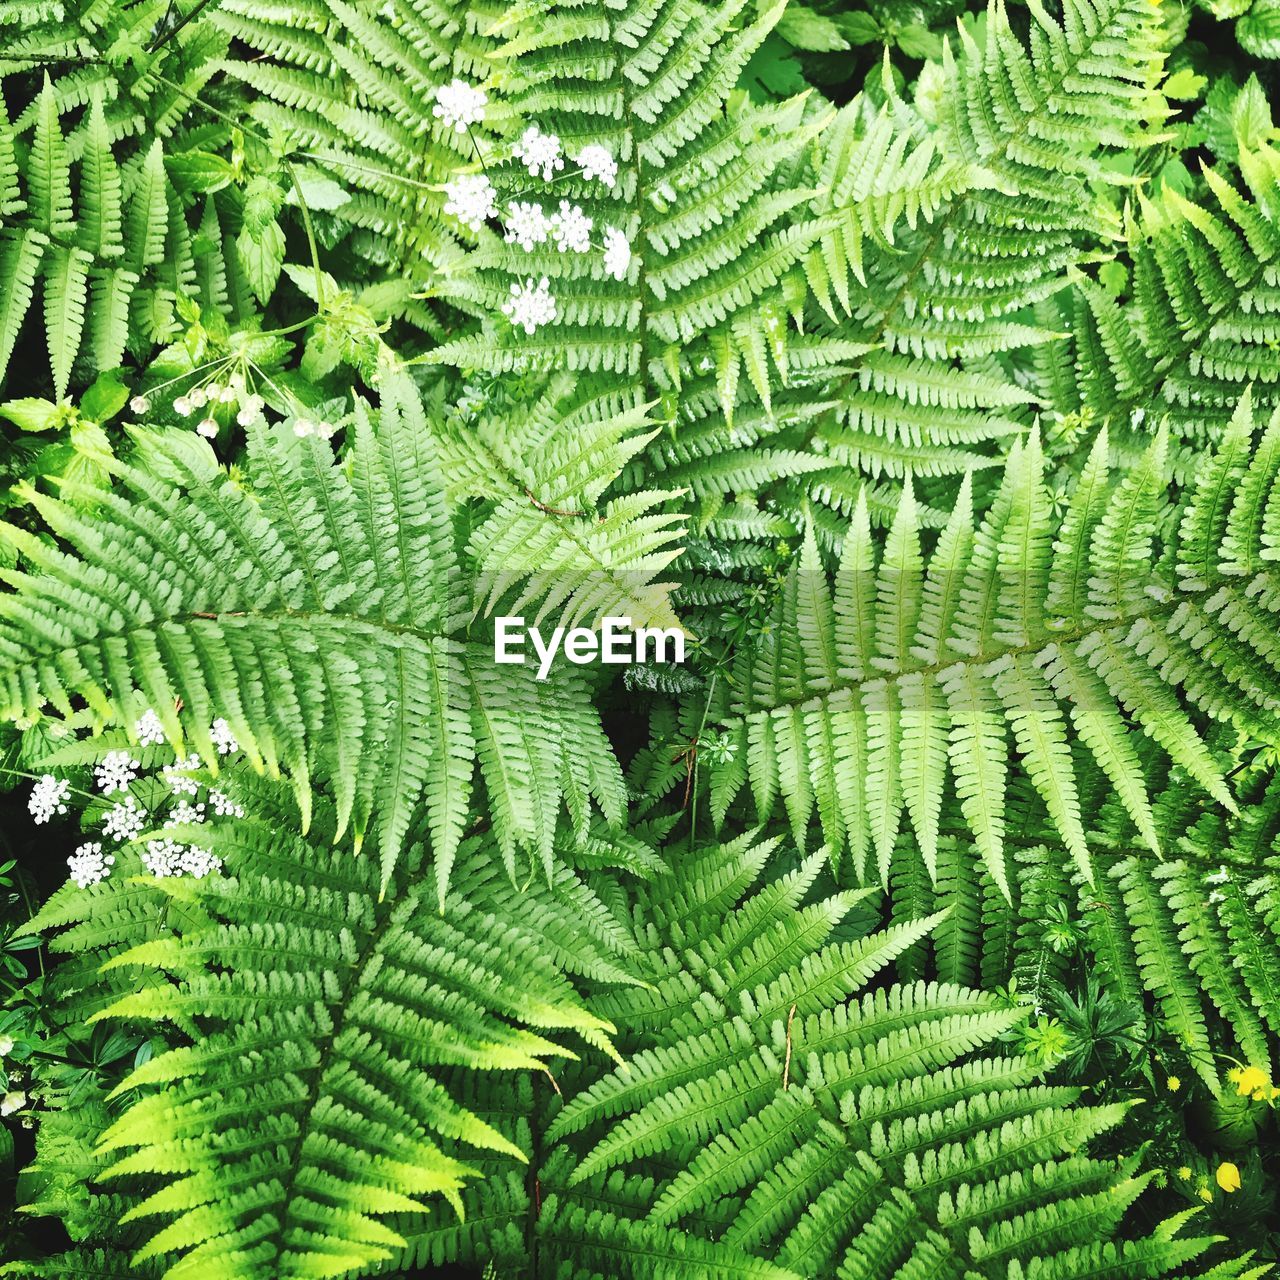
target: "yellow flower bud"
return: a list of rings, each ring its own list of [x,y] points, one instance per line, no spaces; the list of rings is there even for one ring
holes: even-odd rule
[[[1216,1172],[1216,1181],[1224,1192],[1231,1193],[1240,1189],[1241,1185],[1240,1173],[1236,1165],[1230,1162],[1222,1162]]]

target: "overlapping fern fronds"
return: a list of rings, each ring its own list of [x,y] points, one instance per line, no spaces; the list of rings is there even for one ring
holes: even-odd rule
[[[471,1172],[456,1150],[490,1150],[521,1161],[527,1154],[455,1099],[442,1081],[449,1073],[537,1070],[570,1053],[567,1036],[607,1050],[609,1024],[584,1008],[558,963],[567,945],[581,968],[612,981],[631,981],[619,928],[582,932],[580,914],[591,892],[567,876],[561,888],[523,896],[508,883],[494,842],[468,841],[463,854],[469,884],[493,886],[473,900],[438,894],[433,875],[418,875],[421,852],[404,860],[392,894],[383,896],[377,865],[336,846],[333,809],[320,805],[309,840],[288,832],[292,806],[280,789],[247,780],[229,793],[245,801],[249,817],[175,830],[223,859],[225,876],[163,879],[64,888],[43,910],[37,926],[73,926],[53,940],[57,949],[108,951],[107,969],[157,970],[171,980],[127,993],[97,1017],[170,1023],[179,1030],[200,1028],[194,1039],[140,1065],[116,1090],[132,1100],[101,1136],[97,1149],[111,1158],[97,1182],[147,1187],[151,1175],[165,1174],[164,1185],[136,1199],[124,1220],[148,1224],[135,1264],[167,1256],[169,1276],[221,1273],[272,1279],[342,1275],[390,1256],[402,1242],[386,1215],[461,1211],[460,1193]],[[147,916],[118,916],[118,935],[103,925],[112,894],[150,896]],[[172,931],[155,932],[156,919],[169,919]]]
[[[1084,416],[1088,423],[1108,425],[1116,445],[1136,453],[1158,422],[1167,421],[1177,446],[1174,454],[1180,479],[1194,472],[1199,450],[1221,437],[1243,391],[1251,386],[1259,408],[1273,409],[1280,401],[1274,348],[1280,309],[1280,152],[1258,139],[1238,150],[1241,181],[1234,181],[1224,166],[1204,168],[1205,196],[1194,201],[1167,189],[1158,200],[1141,200],[1130,218],[1127,235],[1130,281],[1120,301],[1087,276],[1054,307],[1040,313],[1049,324],[1064,324],[1072,340],[1053,355],[1045,381],[1046,396],[1060,415]]]
[[[872,542],[865,503],[858,507],[834,578],[828,581],[812,534],[779,596],[774,628],[740,662],[731,736],[738,749],[714,777],[718,814],[748,780],[759,812],[768,815],[780,797],[801,842],[815,808],[832,855],[851,852],[854,876],[863,878],[869,848],[884,882],[905,808],[930,875],[936,874],[940,811],[948,774],[988,871],[1004,893],[1011,881],[1004,838],[1010,743],[1086,880],[1094,880],[1071,758],[1071,738],[1101,767],[1150,850],[1160,846],[1133,735],[1146,734],[1198,785],[1230,809],[1231,795],[1190,709],[1274,743],[1280,733],[1280,654],[1275,645],[1280,521],[1280,416],[1258,437],[1247,394],[1220,449],[1203,462],[1192,491],[1171,502],[1163,431],[1131,474],[1110,476],[1105,432],[1098,439],[1060,521],[1054,519],[1038,440],[1014,447],[992,509],[974,526],[967,484],[930,557],[923,555],[915,505],[909,487],[881,552]]]
[[[1087,1144],[1119,1121],[1125,1108],[1075,1106],[1076,1090],[1043,1086],[1027,1061],[990,1054],[991,1042],[1025,1015],[991,996],[950,984],[920,983],[858,993],[871,976],[938,922],[937,917],[866,935],[860,921],[866,890],[809,900],[823,863],[821,853],[756,887],[769,848],[742,840],[681,859],[678,871],[639,890],[638,909],[659,941],[654,989],[620,991],[596,1003],[619,1025],[629,1064],[569,1094],[548,1135],[566,1144],[548,1162],[537,1232],[540,1249],[565,1276],[871,1277],[921,1273],[1147,1277],[1177,1272],[1205,1251],[1209,1239],[1181,1236],[1177,1220],[1119,1245],[1109,1235],[1150,1181],[1132,1163],[1088,1155]]]
[[[1225,815],[1176,770],[1172,782],[1152,797],[1152,819],[1162,854],[1153,853],[1100,770],[1082,775],[1081,797],[1092,882],[1087,882],[1026,779],[1011,786],[1008,835],[1011,902],[1000,894],[955,806],[944,805],[935,876],[931,879],[911,838],[899,839],[890,870],[896,920],[946,908],[948,916],[931,937],[928,958],[948,981],[1001,986],[1012,980],[1038,1004],[1063,985],[1082,954],[1115,995],[1137,1007],[1149,1002],[1210,1092],[1219,1092],[1231,1061],[1238,1059],[1270,1074],[1280,1022],[1280,916],[1277,912],[1279,822],[1276,784],[1253,780],[1236,797],[1238,816]],[[922,951],[908,968],[924,972],[926,958]]]
[[[382,278],[386,310],[439,337],[440,321],[415,298],[429,272],[454,262],[461,250],[458,225],[442,216],[442,182],[471,157],[472,139],[443,125],[433,113],[435,93],[456,75],[485,82],[491,71],[485,60],[495,42],[484,34],[500,12],[481,5],[396,3],[373,12],[367,5],[325,0],[279,8],[232,0],[211,11],[209,23],[253,53],[225,61],[222,71],[251,94],[253,119],[266,131],[287,134],[308,165],[327,175],[332,195],[318,215],[330,245],[344,249],[347,258],[337,274],[341,284],[362,283],[370,269]]]
[[[203,440],[178,432],[138,433],[144,461],[120,468],[120,485],[90,519],[66,501],[31,494],[33,504],[74,555],[13,527],[5,529],[29,566],[7,576],[17,590],[2,600],[4,702],[9,715],[35,715],[46,700],[68,714],[72,699],[84,698],[100,718],[130,724],[144,705],[160,709],[171,741],[216,760],[206,726],[221,715],[258,766],[290,773],[306,824],[313,781],[333,788],[340,832],[374,830],[387,876],[418,805],[427,805],[444,888],[466,815],[477,760],[501,844],[513,866],[518,844],[536,851],[549,871],[558,811],[565,802],[584,829],[593,800],[613,823],[623,816],[622,779],[581,673],[568,667],[539,683],[534,666],[495,668],[491,631],[469,638],[473,589],[444,498],[439,456],[417,399],[407,393],[385,402],[376,431],[366,416],[354,427],[349,470],[319,441],[298,441],[260,425],[250,432],[246,487],[225,472]],[[608,514],[605,525],[582,536],[597,560],[581,562],[582,590],[561,603],[572,609],[595,607],[608,590]],[[643,585],[663,566],[670,521],[642,522],[626,543],[640,558],[621,566]],[[570,534],[567,521],[534,507],[555,532],[544,549],[550,557]],[[628,537],[630,510],[612,516]]]

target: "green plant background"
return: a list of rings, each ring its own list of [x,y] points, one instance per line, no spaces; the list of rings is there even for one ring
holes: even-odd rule
[[[0,765],[0,1275],[295,1280],[323,1275],[1021,1280],[1263,1276],[1278,1259],[1276,1110],[1280,1077],[1280,395],[1280,3],[645,0],[455,4],[448,0],[0,0]],[[621,614],[688,632],[682,667],[495,667],[491,619],[507,612],[569,627]],[[504,236],[511,201],[577,204],[594,228],[589,253]],[[103,837],[107,758],[132,760],[129,794],[151,817],[119,843]],[[499,215],[469,224],[445,209],[460,173],[488,179]],[[548,182],[516,155],[531,126],[560,139],[568,164]],[[556,317],[527,329],[509,320],[512,295],[546,277]],[[455,130],[440,112],[455,78],[485,89],[483,117]],[[150,874],[162,839],[190,842],[209,874]],[[79,885],[65,871],[86,840],[111,846],[111,874]],[[46,774],[67,781],[63,811],[38,824],[27,799]],[[573,162],[591,144],[617,161],[608,183]],[[608,227],[631,246],[621,275],[598,252]]]

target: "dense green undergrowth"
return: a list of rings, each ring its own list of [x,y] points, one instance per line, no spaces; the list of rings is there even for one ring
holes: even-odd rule
[[[1280,165],[1277,0],[1063,0],[1059,3],[641,0],[457,4],[444,0],[0,0],[0,740],[4,817],[0,860],[0,1276],[257,1280],[352,1276],[834,1280],[1253,1280],[1277,1262],[1280,1056]],[[683,641],[684,661],[499,663],[499,617],[583,639],[618,617]]]

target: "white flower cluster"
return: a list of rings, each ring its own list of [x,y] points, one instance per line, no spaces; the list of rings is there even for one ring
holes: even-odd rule
[[[228,416],[234,407],[236,423],[242,427],[248,427],[261,418],[266,404],[264,397],[249,391],[244,373],[234,372],[225,384],[212,379],[207,379],[173,398],[172,409],[178,416],[187,417],[198,411],[204,411],[195,428],[197,433],[208,439],[216,439],[221,425],[215,414],[224,409]],[[149,396],[135,394],[129,402],[131,411],[140,416],[151,411],[151,402]]]
[[[607,227],[604,234],[604,263],[606,271],[616,280],[620,281],[625,278],[631,261],[631,247],[626,235],[616,227]]]
[[[113,855],[103,855],[101,842],[88,842],[79,846],[67,860],[71,879],[82,889],[107,878],[115,859]]]
[[[548,324],[555,320],[557,312],[555,299],[549,291],[549,280],[544,276],[535,284],[532,279],[527,279],[523,285],[512,283],[511,296],[502,306],[502,310],[515,326],[524,328],[527,335],[532,335],[538,327]]]
[[[220,817],[231,817],[244,818],[244,809],[219,789],[210,789],[208,796],[216,815]]]
[[[553,234],[560,252],[586,253],[590,247],[590,235],[594,221],[586,215],[580,206],[573,205],[567,200],[560,200],[559,213],[552,217]]]
[[[149,873],[158,878],[168,878],[186,875],[195,878],[202,878],[211,873],[222,870],[222,861],[216,855],[195,845],[183,844],[170,838],[147,842],[146,851],[141,855],[143,863]]]
[[[120,842],[134,839],[144,828],[148,812],[140,806],[130,793],[124,800],[116,803],[107,813],[103,821],[103,833]]]
[[[462,174],[445,184],[446,201],[444,205],[444,213],[456,217],[477,233],[486,220],[497,217],[496,192],[487,174]]]
[[[210,730],[210,737],[219,755],[225,755],[239,751],[239,744],[226,719],[219,717],[212,722]]]
[[[586,254],[591,250],[594,221],[580,205],[562,198],[557,212],[549,214],[539,201],[516,199],[507,204],[501,218],[504,240],[528,253],[552,241],[560,253]],[[495,189],[486,174],[460,174],[446,184],[445,211],[477,231],[489,219],[498,217]],[[559,312],[546,275],[535,283],[532,277],[510,286],[510,296],[500,308],[513,324],[529,335],[557,318]],[[565,168],[565,155],[560,137],[531,123],[512,148],[512,158],[525,166],[530,176],[552,183]],[[616,158],[605,146],[592,142],[581,147],[572,159],[583,177],[612,189],[617,184],[619,169]],[[631,245],[625,233],[615,226],[602,228],[603,267],[608,275],[619,282],[626,278],[632,259]],[[436,115],[451,118],[464,116],[471,87],[456,80],[437,95]]]
[[[615,185],[618,171],[617,162],[607,149],[597,144],[590,144],[582,149],[573,161],[581,168],[585,177],[602,182],[606,187],[611,188]]]
[[[54,814],[60,815],[67,812],[66,800],[69,794],[70,787],[67,781],[46,773],[37,782],[33,788],[29,803],[29,810],[36,824],[46,824]]]
[[[121,796],[100,814],[100,838],[81,843],[67,861],[72,882],[84,888],[108,879],[117,860],[117,853],[104,853],[105,839],[120,845],[140,839],[150,822],[159,822],[162,815],[164,829],[186,828],[207,823],[210,809],[218,818],[244,818],[244,809],[223,791],[209,787],[206,800],[200,797],[203,783],[191,775],[204,767],[199,754],[191,753],[161,767],[161,773],[174,798],[172,802],[160,801],[160,813],[151,816],[130,790],[142,767],[128,750],[112,750],[92,769],[99,789],[107,796]],[[164,836],[146,840],[141,862],[152,875],[166,877],[183,876],[202,877],[222,869],[222,860],[206,849]],[[36,822],[46,822],[56,813],[66,813],[70,787],[68,781],[47,773],[35,783],[29,805]],[[165,740],[163,727],[153,708],[146,708],[134,723],[135,734],[145,746],[158,745]],[[217,717],[210,726],[209,738],[219,754],[225,756],[241,749],[235,734],[225,717]]]
[[[440,87],[436,93],[436,101],[433,107],[433,115],[442,121],[446,128],[452,128],[458,133],[465,132],[470,125],[483,121],[484,109],[488,102],[487,96],[483,90],[456,77],[448,84]]]
[[[173,806],[164,824],[165,828],[201,824],[205,822],[205,804],[195,802],[185,799],[181,799]]]
[[[3,1095],[0,1099],[0,1117],[8,1116],[24,1108],[27,1104],[27,1094],[20,1090],[11,1090]]]
[[[126,750],[110,751],[99,764],[94,767],[94,775],[100,789],[108,796],[118,792],[127,792],[130,784],[135,780],[140,765]]]
[[[518,243],[525,252],[531,252],[535,246],[546,242],[551,231],[552,223],[546,216],[541,204],[534,202],[513,202],[507,206],[504,234],[507,243]]]
[[[564,160],[559,137],[554,134],[543,134],[537,125],[531,125],[524,132],[514,149],[514,154],[526,167],[531,177],[540,175],[544,181],[551,181],[555,172],[564,169]]]
[[[305,417],[296,417],[293,426],[294,435],[300,438],[315,437],[327,441],[331,439],[338,429],[330,424],[317,422]]]
[[[162,722],[153,708],[147,708],[135,723],[135,733],[141,746],[159,745],[165,742],[165,732]]]
[[[189,795],[194,796],[198,794],[200,783],[188,775],[202,767],[202,762],[198,754],[193,753],[187,757],[178,759],[175,763],[163,766],[162,773],[166,784],[174,796]]]

